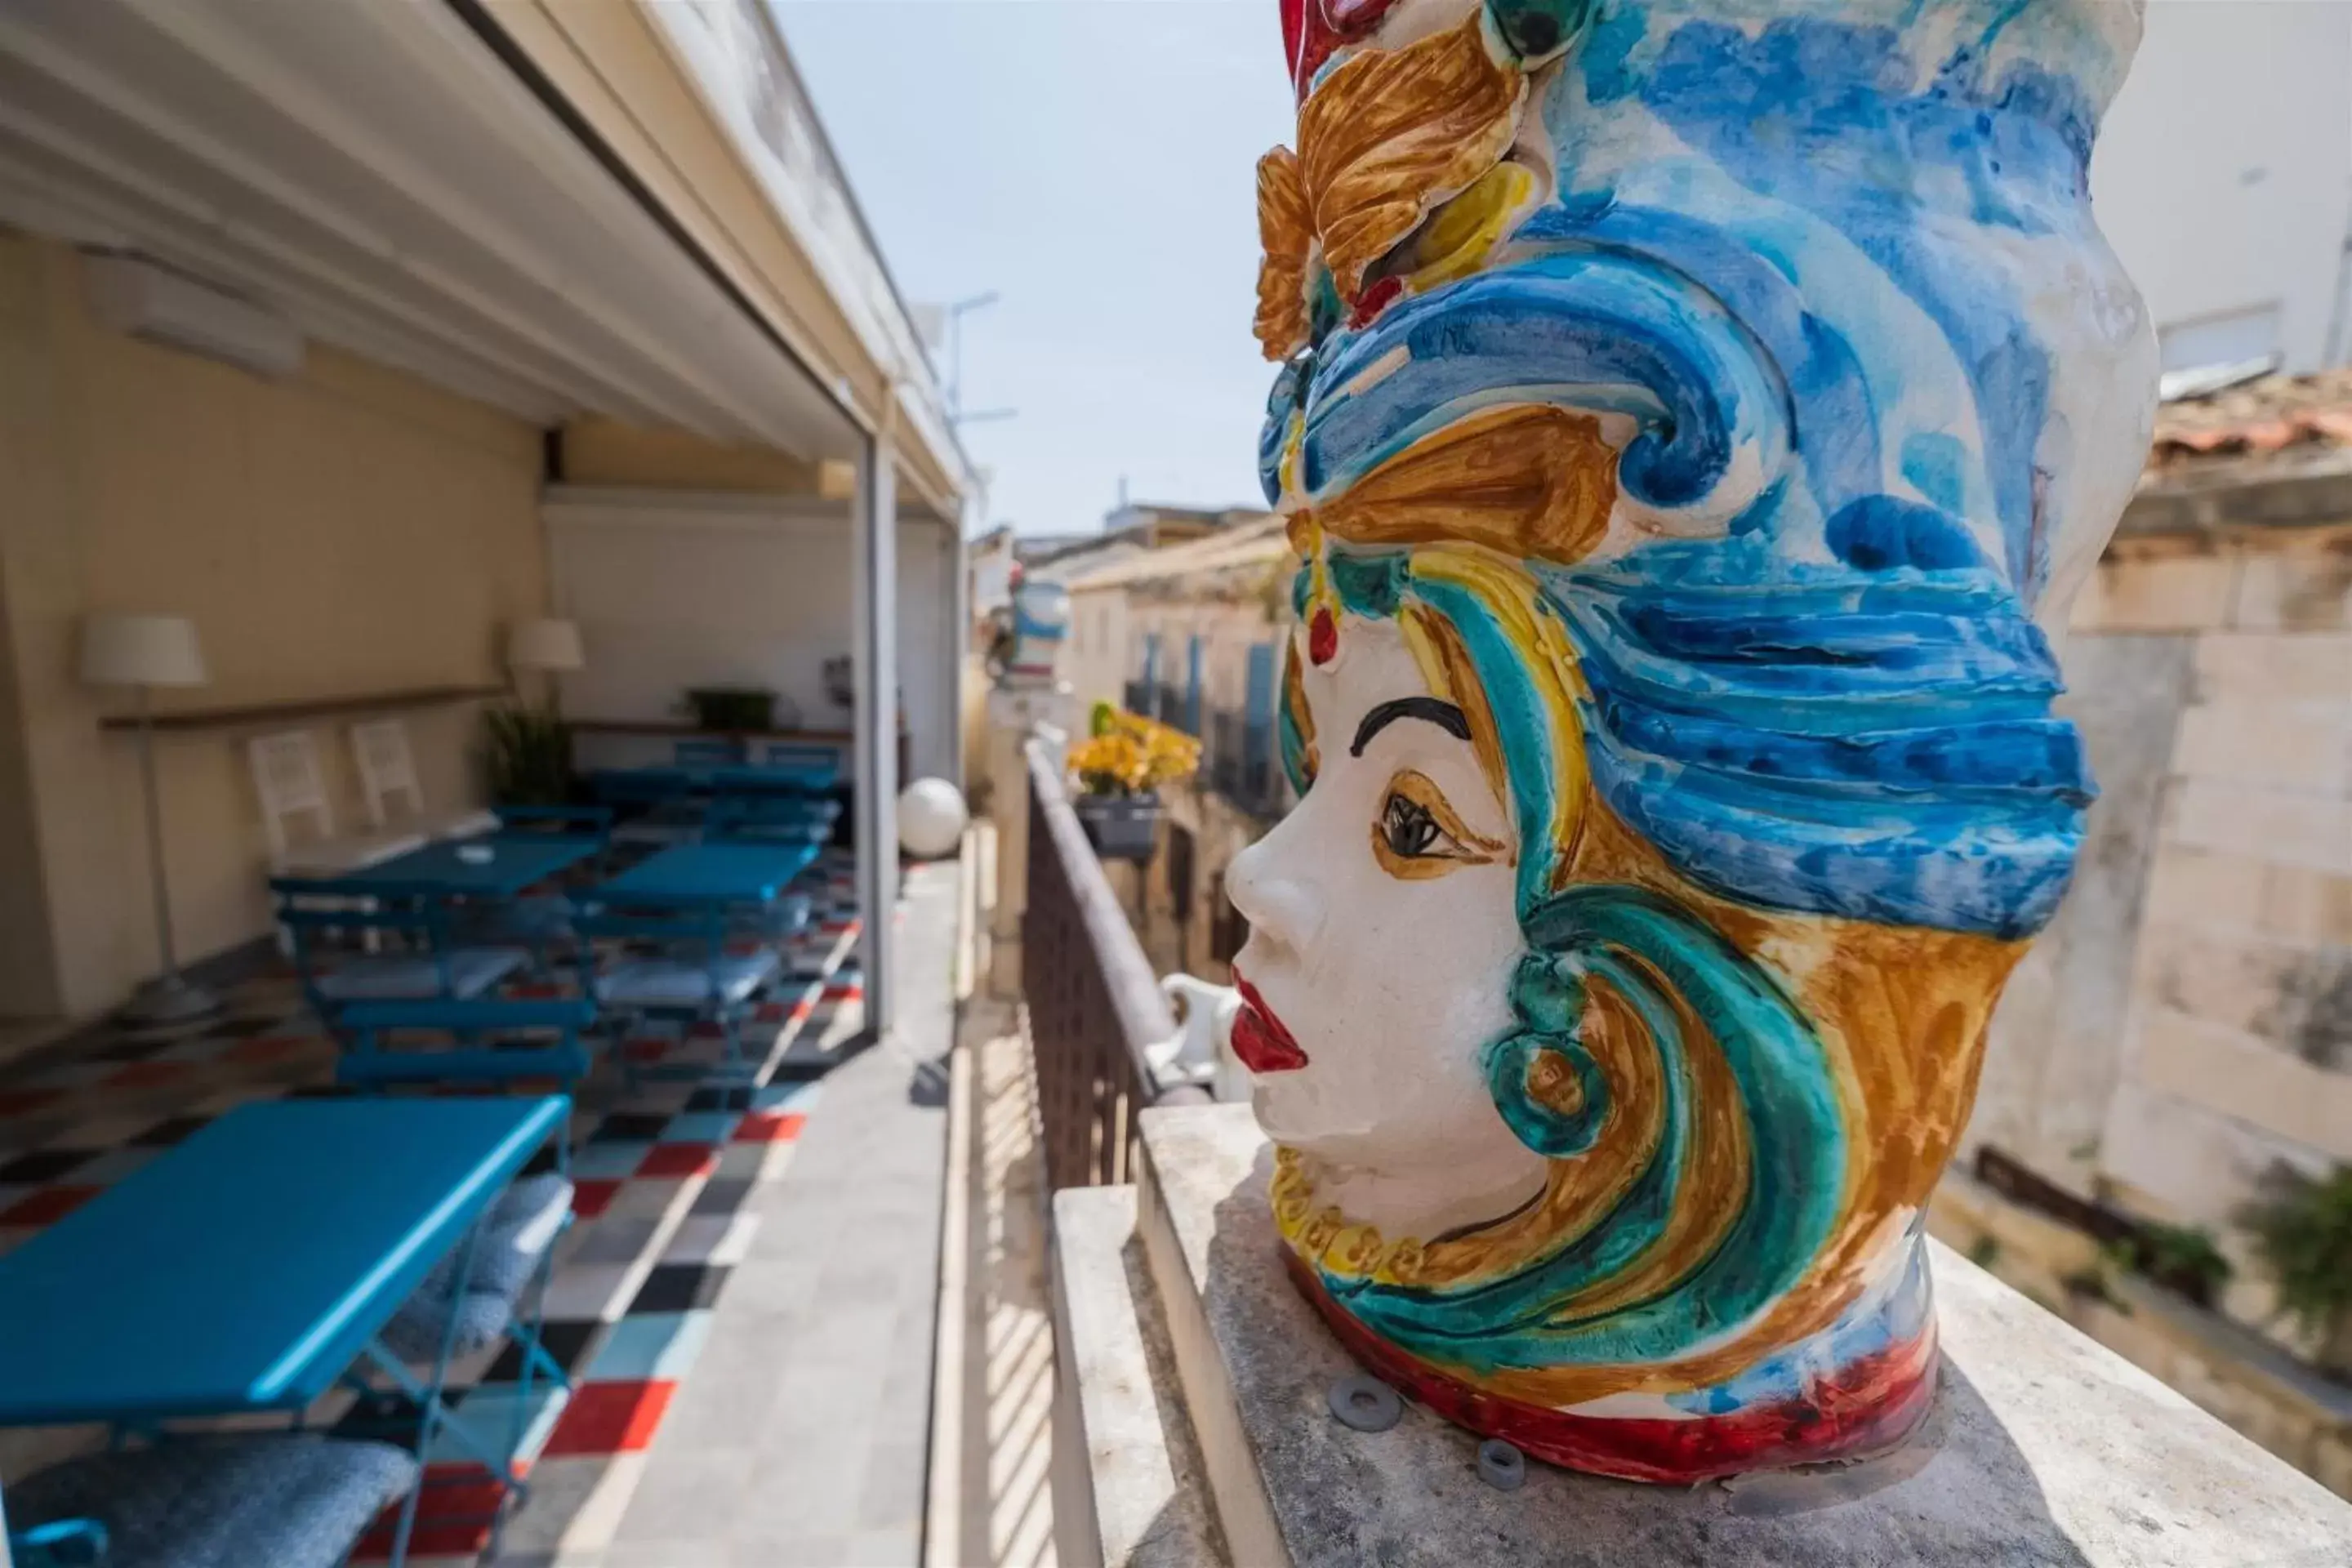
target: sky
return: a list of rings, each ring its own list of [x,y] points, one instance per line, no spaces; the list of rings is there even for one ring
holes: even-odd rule
[[[1275,0],[773,0],[774,14],[904,298],[936,304],[996,290],[1002,300],[964,318],[962,406],[970,412],[1011,406],[1018,416],[964,426],[966,449],[988,475],[986,524],[1011,523],[1025,532],[1085,531],[1116,504],[1123,477],[1131,500],[1210,506],[1263,505],[1254,469],[1257,431],[1274,372],[1251,336],[1256,261],[1255,163],[1294,132]]]

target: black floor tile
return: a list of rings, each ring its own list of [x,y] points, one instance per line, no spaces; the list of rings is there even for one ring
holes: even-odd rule
[[[208,1123],[209,1118],[191,1116],[176,1116],[163,1121],[129,1141],[132,1146],[155,1148],[176,1145]]]
[[[652,1269],[626,1311],[631,1315],[677,1312],[713,1306],[731,1269],[726,1266],[699,1264],[659,1265]]]
[[[337,1437],[372,1438],[413,1445],[422,1412],[418,1405],[406,1394],[392,1391],[379,1391],[362,1395],[330,1430]],[[446,1390],[444,1396],[454,1404],[458,1390]]]
[[[50,1149],[25,1154],[0,1165],[0,1184],[33,1185],[58,1180],[94,1158],[98,1151],[78,1149]]]
[[[608,1115],[588,1139],[589,1142],[656,1142],[671,1118],[665,1114],[614,1112]]]
[[[541,1343],[567,1373],[576,1378],[602,1342],[608,1325],[599,1321],[550,1320],[541,1332]],[[484,1384],[514,1384],[521,1381],[522,1357],[520,1348],[509,1342],[484,1375]],[[544,1373],[542,1367],[533,1380]]]
[[[112,1062],[130,1062],[149,1058],[170,1047],[173,1042],[167,1039],[143,1039],[133,1037],[113,1039],[91,1050],[89,1054],[96,1058]]]
[[[684,1110],[690,1112],[728,1111],[743,1111],[751,1108],[753,1090],[751,1086],[706,1088],[696,1090],[685,1103]]]

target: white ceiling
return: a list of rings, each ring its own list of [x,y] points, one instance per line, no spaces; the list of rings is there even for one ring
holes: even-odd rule
[[[804,458],[851,456],[856,437],[824,390],[755,324],[501,61],[438,0],[12,0],[0,9],[0,222],[84,243],[137,249],[284,310],[309,332],[547,425],[581,411],[688,429],[714,439],[766,443]]]

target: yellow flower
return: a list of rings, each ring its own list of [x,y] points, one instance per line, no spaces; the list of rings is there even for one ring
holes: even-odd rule
[[[1067,766],[1082,790],[1090,794],[1132,795],[1190,779],[1198,769],[1200,742],[1176,729],[1123,710],[1098,719],[1099,731],[1072,748]]]

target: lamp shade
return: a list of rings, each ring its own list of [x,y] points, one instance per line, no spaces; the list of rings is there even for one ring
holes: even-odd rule
[[[534,619],[515,624],[509,632],[507,656],[509,668],[520,670],[572,671],[584,668],[584,658],[579,628],[573,621],[560,619]]]
[[[83,622],[80,648],[80,677],[88,684],[112,686],[183,687],[202,685],[209,679],[194,623],[184,616],[110,614],[90,616]]]

